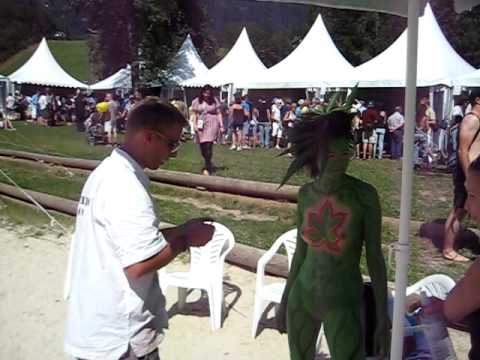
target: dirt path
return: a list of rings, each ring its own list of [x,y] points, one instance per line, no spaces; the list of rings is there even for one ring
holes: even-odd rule
[[[69,359],[62,351],[64,330],[65,304],[62,299],[63,282],[67,255],[67,237],[62,238],[33,229],[14,229],[2,223],[0,227],[0,314],[0,337],[5,340],[0,348],[0,359],[18,360],[33,359],[64,360]],[[251,322],[255,289],[255,275],[230,265],[225,265],[225,283],[226,303],[229,310],[222,328],[215,333],[210,330],[206,298],[201,298],[199,292],[193,292],[187,299],[187,314],[178,314],[176,310],[177,292],[173,287],[167,290],[167,309],[171,312],[170,327],[165,340],[160,347],[161,358],[169,360],[220,359],[248,360],[265,359],[288,360],[287,338],[278,334],[272,327],[273,321],[264,321],[261,326],[262,330],[255,340],[251,338]],[[469,344],[467,335],[453,331],[451,335],[455,345],[459,359],[465,359]],[[187,266],[184,260],[179,260],[168,266],[170,270],[186,270]]]

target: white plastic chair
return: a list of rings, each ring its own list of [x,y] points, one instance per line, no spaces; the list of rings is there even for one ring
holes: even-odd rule
[[[455,281],[446,275],[440,274],[436,274],[425,277],[425,278],[410,286],[406,290],[406,296],[410,295],[414,293],[418,293],[425,292],[427,296],[431,297],[434,296],[442,300],[445,300],[448,294],[452,289],[455,285]]]
[[[295,251],[296,245],[297,229],[293,229],[286,232],[280,236],[266,253],[261,256],[257,263],[256,286],[254,306],[252,330],[252,337],[255,338],[260,319],[268,304],[272,302],[276,304],[280,304],[282,296],[286,283],[282,281],[269,284],[265,284],[265,268],[267,264],[279,250],[282,245],[285,247],[287,253],[288,263],[288,269],[290,270],[292,259]]]
[[[297,229],[296,228],[286,232],[280,236],[266,253],[261,256],[257,263],[256,287],[252,328],[252,337],[255,338],[260,320],[262,315],[269,303],[280,304],[283,293],[286,285],[285,281],[278,282],[267,284],[265,282],[265,268],[267,264],[279,250],[282,245],[285,247],[287,253],[288,265],[288,269],[289,271],[296,248],[297,234]],[[316,343],[316,353],[319,353],[321,344],[321,340],[323,336],[323,326],[322,324]]]
[[[208,244],[203,247],[190,247],[190,271],[186,272],[169,272],[164,268],[160,270],[160,285],[164,294],[169,286],[173,286],[178,288],[178,307],[180,310],[184,308],[188,289],[198,289],[206,291],[208,296],[210,315],[210,321],[212,330],[216,330],[221,327],[223,304],[224,304],[223,293],[223,274],[225,257],[233,249],[235,242],[234,237],[231,231],[223,225],[218,223],[213,223],[215,230],[212,239]]]

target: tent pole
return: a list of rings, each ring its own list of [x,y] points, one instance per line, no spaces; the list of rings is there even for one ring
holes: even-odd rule
[[[410,222],[411,212],[412,187],[413,167],[414,139],[417,73],[418,41],[418,29],[420,9],[420,0],[408,0],[408,29],[407,52],[406,87],[405,101],[406,107],[406,119],[404,141],[404,153],[402,167],[401,205],[399,239],[396,249],[395,295],[393,324],[392,329],[391,360],[402,360],[404,333],[404,321],[406,290],[408,275]]]

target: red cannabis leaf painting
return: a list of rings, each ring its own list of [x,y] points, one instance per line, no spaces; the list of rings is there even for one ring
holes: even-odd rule
[[[345,241],[344,236],[349,222],[350,214],[348,210],[337,205],[334,198],[328,197],[306,210],[304,216],[304,222],[302,228],[302,236],[304,240],[314,251],[319,252],[323,251],[335,256],[339,256],[342,252]]]

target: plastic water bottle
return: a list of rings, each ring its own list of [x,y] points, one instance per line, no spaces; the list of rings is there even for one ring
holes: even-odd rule
[[[441,313],[435,313],[427,315],[424,313],[422,316],[422,326],[431,354],[431,360],[457,360],[454,349],[447,330],[445,319]],[[423,308],[426,308],[430,305],[431,301],[425,292],[421,292],[421,303]]]

